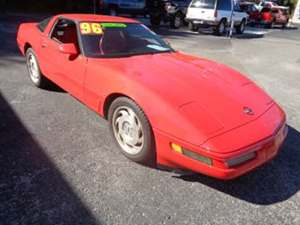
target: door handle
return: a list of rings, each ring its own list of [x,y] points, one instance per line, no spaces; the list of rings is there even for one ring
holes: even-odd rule
[[[42,43],[41,46],[42,48],[46,48],[47,46],[47,44],[46,43]]]

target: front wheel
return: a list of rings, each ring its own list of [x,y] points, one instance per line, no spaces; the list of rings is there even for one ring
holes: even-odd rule
[[[37,87],[42,88],[46,88],[49,83],[48,79],[46,77],[45,78],[41,72],[36,54],[32,48],[29,48],[26,52],[26,61],[27,67],[32,83]]]
[[[128,158],[134,161],[139,163],[152,164],[155,162],[155,151],[154,138],[151,126],[149,121],[144,113],[140,107],[132,100],[128,98],[124,97],[120,97],[113,101],[109,109],[108,113],[108,117],[110,125],[111,130],[113,134],[114,138],[121,149],[121,152]]]

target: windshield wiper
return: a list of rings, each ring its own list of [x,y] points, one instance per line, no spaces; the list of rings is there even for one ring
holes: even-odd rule
[[[112,58],[125,57],[129,57],[139,55],[152,55],[157,54],[171,52],[175,52],[171,50],[166,50],[164,51],[159,51],[143,52],[137,52],[121,53],[112,54],[102,55],[99,57],[104,58]]]

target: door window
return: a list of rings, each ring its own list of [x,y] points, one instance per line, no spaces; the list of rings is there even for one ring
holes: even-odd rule
[[[231,0],[218,0],[217,7],[218,10],[231,11]]]
[[[76,25],[73,21],[64,19],[60,19],[56,24],[51,34],[51,39],[59,43],[64,43],[62,44],[71,43],[75,44],[78,49],[78,39]]]

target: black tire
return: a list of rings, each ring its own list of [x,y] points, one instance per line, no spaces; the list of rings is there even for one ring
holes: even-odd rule
[[[217,26],[216,28],[215,26],[214,33],[217,35],[221,35],[225,33],[227,27],[227,23],[225,19],[222,19],[218,25]],[[223,28],[224,25],[224,30]]]
[[[182,26],[183,22],[183,17],[181,13],[176,13],[174,17],[171,19],[170,24],[171,28],[176,29],[178,29]]]
[[[236,32],[239,34],[243,34],[245,29],[246,24],[246,20],[244,19],[243,19],[240,24],[236,27]]]
[[[199,29],[199,27],[192,22],[189,22],[188,25],[189,30],[195,32],[197,32]]]
[[[151,26],[152,26],[156,27],[160,25],[161,21],[161,17],[159,16],[150,16],[150,20]]]
[[[43,75],[40,69],[40,68],[37,57],[33,49],[32,48],[28,48],[26,52],[26,62],[29,75],[30,79],[35,86],[39,88],[44,88],[48,87],[49,83],[50,83],[48,79]],[[33,76],[32,66],[31,64],[31,60],[33,60],[33,57],[36,62],[36,76]]]
[[[273,29],[275,24],[275,22],[273,20],[269,25],[268,23],[268,28],[271,29]]]
[[[155,144],[153,132],[150,123],[142,109],[132,100],[126,97],[119,97],[112,102],[109,108],[108,113],[108,118],[110,125],[110,129],[116,143],[120,148],[122,153],[129,159],[138,163],[142,163],[148,165],[153,165],[156,160],[155,148]],[[141,125],[143,140],[144,141],[140,151],[135,154],[131,154],[126,151],[119,142],[117,138],[118,133],[114,127],[117,120],[115,115],[118,114],[118,110],[123,107],[131,109],[137,117]],[[122,127],[123,127],[125,122],[123,122]]]
[[[282,24],[282,29],[288,28],[287,27],[288,23],[288,19],[287,22]]]

